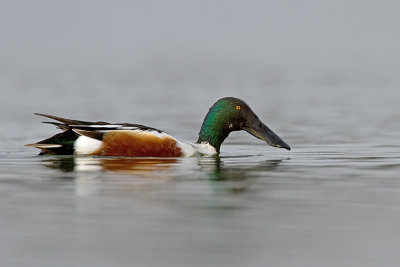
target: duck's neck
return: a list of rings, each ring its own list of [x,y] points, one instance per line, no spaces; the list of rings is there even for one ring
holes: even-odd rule
[[[199,137],[196,143],[207,143],[214,147],[219,154],[222,142],[229,136],[230,130],[225,127],[224,122],[219,115],[221,115],[217,112],[212,112],[210,111],[205,118],[199,133]]]

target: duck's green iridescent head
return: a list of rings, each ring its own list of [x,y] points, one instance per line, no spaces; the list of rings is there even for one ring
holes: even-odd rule
[[[237,98],[230,97],[226,97],[220,99],[211,107],[204,120],[200,131],[197,143],[208,143],[214,147],[219,153],[221,145],[230,132],[244,130],[256,137],[266,142],[271,146],[283,148],[290,150],[290,146],[287,144],[278,136],[264,124],[245,102]]]

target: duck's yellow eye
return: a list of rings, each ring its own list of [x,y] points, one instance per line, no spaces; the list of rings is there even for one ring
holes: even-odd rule
[[[236,107],[237,110],[240,110],[241,108],[240,104],[239,106],[238,104]]]

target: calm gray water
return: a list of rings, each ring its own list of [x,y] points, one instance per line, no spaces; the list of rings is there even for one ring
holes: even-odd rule
[[[396,79],[390,79],[381,73],[344,69],[304,70],[251,66],[243,63],[233,67],[220,67],[201,72],[195,67],[186,66],[160,67],[154,66],[126,70],[72,69],[32,68],[7,70],[2,80],[1,102],[0,185],[0,266],[398,266],[400,259],[400,182],[399,107],[400,91]],[[58,132],[51,125],[41,124],[42,118],[34,116],[32,112],[42,112],[78,119],[141,123],[162,129],[183,140],[195,141],[204,115],[212,104],[221,96],[235,96],[244,99],[269,126],[293,147],[291,152],[270,147],[246,133],[234,133],[228,139],[219,158],[129,159],[58,156],[36,157],[37,150],[22,146]]]

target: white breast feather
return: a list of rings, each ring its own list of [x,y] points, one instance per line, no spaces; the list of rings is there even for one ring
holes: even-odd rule
[[[206,155],[213,155],[217,154],[217,152],[215,148],[209,144],[207,143],[195,144],[187,142],[177,140],[177,145],[182,151],[183,156],[185,157],[189,157],[193,156],[197,154]]]

